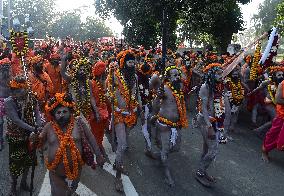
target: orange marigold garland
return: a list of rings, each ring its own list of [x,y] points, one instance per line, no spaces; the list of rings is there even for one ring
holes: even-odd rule
[[[212,63],[208,65],[203,69],[204,74],[205,73],[208,73],[209,70],[216,67],[220,67],[223,66],[219,63]]]
[[[258,43],[256,47],[256,49],[254,55],[253,61],[250,71],[250,80],[256,80],[258,72],[259,72],[260,67],[259,62],[261,58],[261,43]]]
[[[27,82],[21,83],[16,82],[15,80],[11,80],[9,83],[10,88],[17,89],[25,88],[26,90],[28,87],[28,83]]]
[[[188,121],[186,115],[186,110],[184,98],[184,95],[182,91],[177,91],[168,81],[166,84],[172,91],[173,95],[175,98],[179,114],[179,121],[175,124],[184,128],[188,127]]]
[[[228,78],[228,82],[232,95],[232,97],[230,98],[234,104],[239,105],[241,104],[244,98],[244,89],[241,83],[241,82],[240,78],[237,82],[238,83],[233,82],[231,78]]]
[[[282,66],[273,66],[269,67],[269,72],[270,74],[280,71],[284,72],[284,67]]]
[[[120,94],[121,92],[122,97],[127,105],[127,108],[131,111],[126,111],[122,109],[119,108],[119,111],[115,111],[115,123],[120,122],[125,122],[128,128],[129,127],[134,126],[137,120],[137,116],[134,111],[138,106],[139,104],[136,98],[136,94],[132,95],[131,96],[130,91],[126,83],[122,74],[118,69],[114,73],[117,79],[116,84],[117,85],[114,86],[118,86],[118,89],[116,87],[114,88],[114,92],[108,91],[110,97],[114,98],[114,105],[118,110],[118,102],[117,98],[115,98],[116,91],[119,90]],[[110,73],[110,75],[107,82],[108,82],[108,89],[110,90],[112,86],[112,80],[115,78],[112,78]],[[129,112],[129,115],[124,116],[120,114],[124,113],[122,112]]]
[[[56,93],[55,96],[56,102],[49,106],[48,103],[45,107],[46,112],[48,112],[48,113],[55,109],[59,104],[63,106],[71,108],[75,108],[75,104],[74,102],[70,103],[69,103],[65,101],[64,102],[65,93]]]
[[[78,178],[79,170],[79,166],[82,166],[84,163],[81,156],[80,152],[76,145],[72,136],[72,132],[74,127],[74,117],[72,117],[71,120],[70,124],[68,126],[66,133],[63,133],[59,126],[54,122],[52,122],[52,126],[57,137],[59,142],[59,147],[56,152],[56,154],[54,159],[50,164],[47,158],[45,161],[48,170],[55,170],[60,163],[62,159],[63,161],[66,177],[70,180],[75,180]],[[69,147],[71,155],[72,163],[72,172],[71,169],[67,155],[67,150]]]

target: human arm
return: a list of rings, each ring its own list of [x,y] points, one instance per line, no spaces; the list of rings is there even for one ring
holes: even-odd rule
[[[61,69],[60,71],[62,78],[68,82],[70,82],[72,78],[71,77],[71,76],[67,74],[67,56],[65,55],[63,55],[61,59]]]
[[[100,151],[99,147],[95,138],[89,127],[84,120],[80,117],[78,119],[79,126],[82,126],[82,129],[84,133],[87,140],[96,156],[97,163],[102,166],[105,161]]]
[[[284,105],[284,101],[283,90],[283,85],[281,82],[278,86],[276,93],[275,100],[276,100],[276,104]]]
[[[199,94],[199,96],[201,100],[202,114],[204,119],[207,126],[207,127],[211,127],[212,125],[210,121],[208,109],[209,94],[209,90],[206,84],[203,84],[200,89]]]
[[[101,120],[100,117],[98,109],[95,98],[93,92],[93,87],[91,79],[89,82],[90,90],[90,94],[91,104],[96,117],[97,122],[99,122]]]
[[[257,88],[251,91],[248,95],[251,95],[261,90],[262,90],[268,86],[269,82],[270,81],[263,81]]]
[[[4,103],[5,107],[5,111],[7,115],[15,124],[23,129],[24,129],[31,133],[35,131],[35,127],[32,126],[26,123],[22,120],[19,117],[16,108],[16,106],[12,98],[10,97],[6,99],[5,99]]]

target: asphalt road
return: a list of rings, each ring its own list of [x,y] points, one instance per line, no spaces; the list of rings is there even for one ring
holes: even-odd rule
[[[266,165],[260,158],[261,140],[256,137],[249,128],[249,117],[247,113],[241,113],[238,128],[239,133],[231,135],[234,140],[224,145],[219,145],[219,153],[214,163],[209,169],[209,173],[215,176],[218,181],[215,187],[210,189],[202,187],[193,177],[193,170],[195,170],[201,153],[202,141],[198,128],[194,130],[191,126],[187,129],[182,131],[182,147],[180,152],[169,155],[170,163],[170,167],[173,173],[176,186],[172,188],[168,187],[164,182],[163,173],[159,161],[152,160],[144,155],[144,140],[142,136],[140,125],[136,126],[130,133],[129,151],[127,152],[125,157],[126,167],[130,174],[126,181],[130,179],[131,183],[126,186],[127,190],[125,195],[134,196],[137,194],[144,196],[249,196],[284,196],[284,158],[282,152],[275,151],[271,152],[272,162]],[[123,195],[115,192],[114,185],[114,177],[111,169],[103,169],[99,168],[94,171],[89,168],[84,168],[81,181],[82,185],[86,188],[81,190],[80,195],[87,195],[110,196]],[[6,144],[5,150],[0,153],[0,193],[4,196],[8,195],[9,185],[8,160],[8,149]],[[43,183],[46,173],[46,169],[42,166],[38,166],[36,170],[35,183],[35,191],[34,195],[49,195],[45,188]],[[193,107],[189,117],[191,119],[195,112]],[[19,195],[24,196],[29,194],[19,191]],[[113,160],[113,154],[110,154],[111,160]]]

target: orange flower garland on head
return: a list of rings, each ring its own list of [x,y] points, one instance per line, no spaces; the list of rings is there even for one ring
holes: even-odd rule
[[[38,56],[34,56],[29,58],[28,59],[27,61],[29,65],[34,65],[44,60],[43,59],[40,55],[36,55]]]
[[[0,67],[4,65],[10,65],[11,64],[11,60],[10,62],[9,58],[5,58],[1,60],[0,61]]]
[[[284,67],[280,66],[273,66],[269,68],[269,72],[270,74],[280,71],[284,72]]]
[[[66,96],[66,94],[64,93],[56,93],[55,95],[55,99],[56,101],[52,104],[51,105],[47,104],[45,107],[46,112],[48,112],[48,113],[54,110],[58,105],[62,105],[62,106],[71,108],[75,108],[75,103],[73,102],[69,103],[65,101],[64,100]]]
[[[220,67],[221,69],[222,65],[219,63],[212,63],[208,65],[203,69],[203,71],[204,73],[208,73],[209,70],[216,67]]]
[[[74,117],[72,117],[71,120],[70,124],[68,126],[66,133],[63,133],[63,132],[60,128],[57,123],[53,122],[52,121],[52,126],[57,137],[59,142],[59,147],[56,152],[54,160],[50,163],[49,163],[48,159],[45,160],[47,168],[47,169],[52,171],[56,169],[56,168],[60,163],[62,159],[63,161],[66,177],[70,180],[75,180],[78,178],[79,172],[79,166],[82,166],[84,163],[81,156],[80,152],[76,146],[76,145],[72,136],[72,132],[74,127]],[[67,149],[69,149],[71,153],[72,167],[72,172],[71,170],[71,166],[69,165],[69,161],[67,155]]]
[[[121,57],[119,61],[120,63],[120,68],[123,68],[125,63],[125,59],[127,56],[128,55],[135,57],[135,55],[131,50],[128,50],[124,51],[124,52]]]
[[[27,89],[28,87],[28,83],[26,81],[22,83],[16,82],[15,80],[11,80],[9,84],[10,88],[15,89],[23,89],[21,88]]]

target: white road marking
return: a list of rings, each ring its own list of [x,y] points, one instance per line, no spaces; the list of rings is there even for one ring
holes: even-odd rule
[[[38,196],[51,196],[51,189],[49,177],[49,172],[47,171],[45,175],[43,183]],[[76,191],[76,193],[80,195],[81,196],[97,196],[96,194],[84,185],[81,183],[80,182]]]
[[[115,153],[113,152],[112,151],[111,145],[106,137],[104,137],[103,144],[104,147],[109,159],[111,163],[112,164],[106,163],[105,162],[103,169],[108,172],[114,176],[116,175],[116,171],[114,170],[113,169],[113,164],[115,161]],[[138,194],[129,177],[125,175],[122,175],[122,181],[124,189],[124,192],[126,196],[138,196]]]

